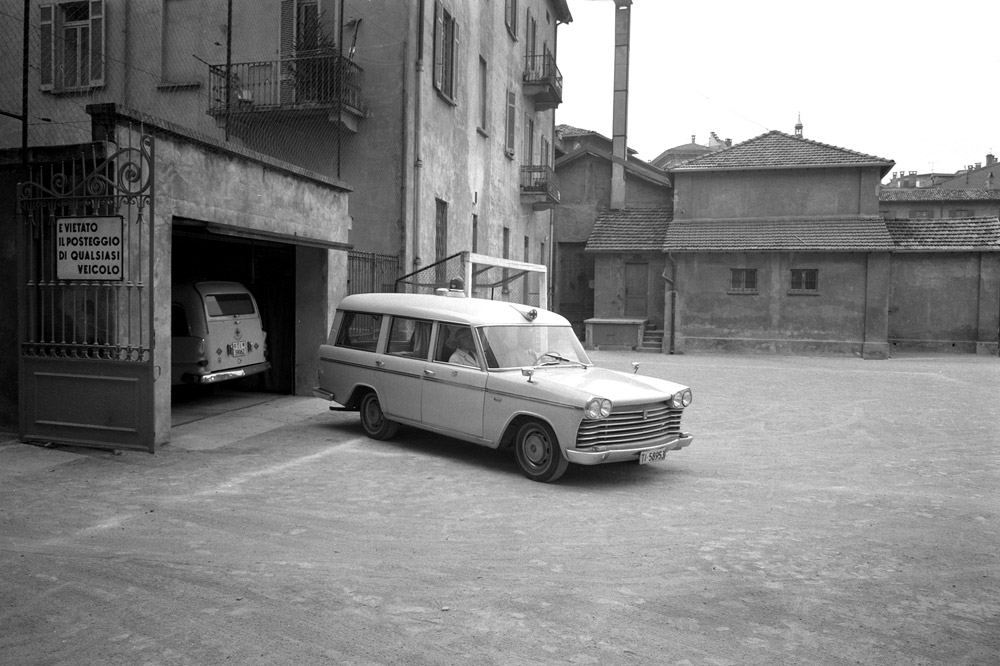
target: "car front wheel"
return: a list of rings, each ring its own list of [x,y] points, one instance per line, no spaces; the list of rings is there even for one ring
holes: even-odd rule
[[[561,477],[568,467],[568,461],[562,453],[557,440],[550,427],[543,423],[536,421],[528,421],[518,428],[515,441],[515,453],[518,464],[523,473],[530,479],[541,482],[549,482],[554,481]]]
[[[383,412],[377,396],[374,392],[369,392],[362,398],[359,408],[363,428],[368,436],[377,440],[387,440],[394,436],[398,429],[398,423],[387,419]]]

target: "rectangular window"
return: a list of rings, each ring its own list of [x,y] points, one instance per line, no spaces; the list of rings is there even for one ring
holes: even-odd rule
[[[502,256],[505,260],[510,258],[510,228],[504,226],[502,233]],[[507,294],[509,293],[509,270],[505,267],[502,271],[502,281],[503,285],[502,289],[502,293]]]
[[[489,85],[487,63],[485,59],[480,57],[479,63],[480,83],[479,106],[480,106],[478,116],[479,128],[485,134],[487,130],[488,120],[488,89]]]
[[[41,89],[55,92],[78,90],[104,85],[105,20],[104,11],[104,0],[82,0],[57,4],[44,4],[40,6],[40,75]]]
[[[437,262],[436,273],[436,278],[439,283],[443,285],[447,285],[448,279],[446,272],[447,268],[446,264],[443,260],[447,257],[448,235],[448,203],[440,199],[436,199],[435,238],[435,261]]]
[[[458,43],[458,25],[454,18],[443,6],[440,2],[435,2],[435,9],[434,74],[434,88],[450,101],[454,103],[456,96],[456,83]]]
[[[386,353],[392,355],[403,356],[422,359],[426,359],[429,348],[430,335],[432,326],[431,322],[400,317],[394,317],[391,321]]]
[[[479,221],[479,217],[477,214],[473,214],[472,225],[472,252],[477,254],[478,250]]]
[[[917,219],[932,219],[933,215],[932,211],[924,209],[925,210],[910,210],[910,218]]]
[[[950,212],[950,217],[955,218],[964,218],[973,217],[972,211],[968,209],[955,209]]]
[[[814,291],[818,290],[818,269],[791,269],[790,289],[794,291]]]
[[[522,164],[526,165],[530,165],[534,164],[534,120],[532,116],[526,113],[524,123],[524,142],[522,154]]]
[[[523,241],[523,261],[527,263],[530,261],[530,241],[529,236],[525,235]]]
[[[731,277],[730,292],[757,293],[757,269],[749,269],[741,268],[739,269],[731,269]]]
[[[376,315],[364,313],[345,312],[337,335],[335,346],[370,351],[376,350],[381,327],[381,315]]]
[[[517,0],[505,0],[505,23],[508,31],[512,37],[516,39],[517,35]]]
[[[514,153],[516,122],[516,96],[513,91],[507,90],[507,97],[506,126],[505,139],[505,152],[508,157],[513,157]]]
[[[530,66],[536,53],[537,23],[532,16],[530,7],[526,11],[525,53],[528,59],[529,66]]]

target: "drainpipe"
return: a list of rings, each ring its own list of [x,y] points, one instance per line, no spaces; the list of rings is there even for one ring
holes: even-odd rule
[[[676,349],[675,344],[676,322],[676,305],[679,294],[676,288],[676,274],[677,270],[676,261],[668,251],[667,257],[671,264],[670,273],[669,278],[665,268],[661,276],[665,281],[669,283],[670,288],[664,292],[671,295],[669,318],[669,354],[674,354]]]
[[[420,0],[418,4],[417,29],[417,48],[414,114],[414,152],[413,219],[412,246],[413,266],[418,268],[421,264],[420,250],[421,192],[422,156],[421,144],[422,102],[422,79],[424,68],[423,54],[424,50],[424,26],[425,0]]]

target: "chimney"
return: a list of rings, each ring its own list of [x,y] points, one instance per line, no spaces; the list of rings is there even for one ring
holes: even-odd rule
[[[795,126],[795,135],[798,139],[803,137],[803,125],[801,119],[801,114],[799,111],[797,122]]]
[[[691,137],[691,143],[694,144],[696,143],[696,135],[692,134]]]
[[[625,165],[627,158],[628,84],[629,73],[630,15],[632,0],[615,0],[615,36],[612,152],[611,210],[625,209],[626,199]]]
[[[996,158],[992,153],[988,153],[986,156],[986,166],[990,166],[996,163],[997,162]]]

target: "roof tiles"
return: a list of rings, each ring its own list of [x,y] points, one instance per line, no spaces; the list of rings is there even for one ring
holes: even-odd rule
[[[671,168],[670,172],[730,169],[759,169],[852,166],[870,166],[877,165],[888,169],[895,163],[891,160],[794,136],[775,130],[728,148],[686,161]]]
[[[662,252],[664,236],[672,216],[672,209],[668,207],[650,207],[615,210],[605,210],[599,214],[585,248],[588,251],[611,252],[634,252],[643,251]]]
[[[1000,218],[980,217],[975,218],[921,219],[894,219],[885,221],[886,226],[892,237],[896,250],[935,251],[1000,251]]]
[[[741,219],[684,221],[674,221],[669,225],[663,247],[664,251],[707,252],[791,251],[888,251],[892,249],[892,240],[882,219],[876,215],[849,218],[817,219],[786,218],[745,220]]]

